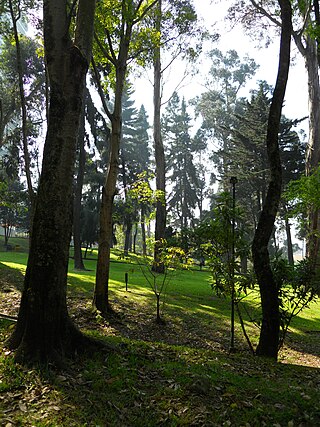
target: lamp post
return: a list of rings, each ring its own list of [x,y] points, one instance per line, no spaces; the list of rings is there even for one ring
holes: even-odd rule
[[[231,333],[230,352],[235,352],[234,341],[234,335],[235,313],[235,295],[234,276],[235,270],[234,272],[235,252],[235,188],[238,181],[236,177],[232,176],[230,179],[230,183],[232,186],[232,234],[231,257],[231,273],[230,271],[231,277]]]

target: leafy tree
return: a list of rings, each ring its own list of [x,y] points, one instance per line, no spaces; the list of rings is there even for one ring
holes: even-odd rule
[[[94,304],[99,311],[104,314],[110,309],[108,298],[108,285],[110,262],[110,248],[112,237],[112,211],[117,179],[119,163],[119,153],[121,137],[122,115],[122,100],[129,59],[138,57],[144,49],[144,41],[147,46],[153,35],[151,31],[144,24],[144,20],[157,1],[142,1],[124,0],[120,2],[112,0],[98,3],[96,26],[96,43],[94,67],[94,74],[100,97],[105,111],[111,123],[111,133],[109,163],[102,195],[100,215],[100,226],[98,258],[96,274],[96,282],[94,296]],[[114,92],[113,112],[111,112],[107,104],[105,88],[111,87]],[[101,78],[104,73],[109,75],[109,85],[104,88]]]
[[[44,44],[50,82],[50,105],[42,168],[33,223],[32,237],[27,268],[17,324],[9,342],[10,347],[16,350],[16,357],[24,362],[33,361],[60,361],[62,357],[70,355],[85,348],[89,340],[82,335],[72,322],[68,314],[66,302],[67,274],[69,255],[69,248],[72,224],[72,190],[76,143],[87,70],[91,57],[91,47],[95,6],[95,1],[79,0],[77,11],[69,9],[66,0],[44,0]],[[76,25],[72,25],[74,16]]]
[[[251,272],[243,274],[241,272],[241,260],[244,253],[248,253],[249,249],[243,228],[240,227],[243,221],[244,212],[236,206],[234,194],[225,192],[219,194],[216,199],[216,204],[211,217],[203,221],[197,229],[197,234],[204,243],[201,244],[202,254],[206,256],[208,266],[212,272],[212,276],[213,280],[211,286],[215,293],[220,296],[226,296],[231,298],[231,324],[230,351],[235,351],[234,342],[235,336],[234,325],[236,308],[243,331],[252,352],[254,354],[254,349],[246,332],[240,308],[240,303],[244,297],[255,284]]]
[[[254,60],[244,56],[242,61],[235,50],[229,50],[225,54],[217,49],[213,49],[208,55],[212,63],[210,70],[209,76],[206,83],[207,89],[202,95],[194,100],[197,112],[201,115],[203,120],[202,129],[205,130],[207,135],[212,138],[215,143],[220,148],[211,156],[221,177],[227,181],[228,173],[228,161],[227,154],[229,150],[229,142],[231,135],[231,130],[234,126],[234,118],[239,106],[239,91],[255,73],[258,67]]]

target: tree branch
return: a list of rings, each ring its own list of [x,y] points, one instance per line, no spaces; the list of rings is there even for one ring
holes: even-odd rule
[[[117,61],[116,57],[112,48],[110,50],[111,54],[111,56],[109,53],[105,48],[99,39],[96,33],[94,33],[94,38],[98,46],[105,57],[115,66],[116,66],[116,61]],[[110,49],[110,45],[111,40],[111,38],[109,42],[110,35],[107,31],[108,44]]]
[[[99,95],[105,112],[110,120],[111,122],[113,118],[113,117],[112,113],[110,111],[106,102],[105,95],[102,87],[101,82],[100,76],[94,60],[92,57],[92,61],[91,61],[94,72],[94,75],[98,90]]]

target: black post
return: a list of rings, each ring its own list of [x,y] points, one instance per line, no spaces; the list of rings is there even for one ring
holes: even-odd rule
[[[231,332],[230,353],[235,351],[234,341],[235,317],[235,295],[234,276],[235,270],[234,272],[235,252],[235,187],[238,179],[234,176],[230,178],[230,182],[232,185],[232,235],[231,258],[231,313]]]
[[[128,291],[128,274],[126,271],[125,275],[125,279],[126,291]]]

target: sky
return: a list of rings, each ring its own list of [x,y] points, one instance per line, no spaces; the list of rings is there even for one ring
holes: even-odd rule
[[[224,19],[228,5],[233,2],[229,0],[214,4],[209,0],[195,0],[195,5],[198,15],[203,21],[207,29],[221,34],[219,41],[213,44],[211,48],[217,48],[224,52],[231,49],[235,49],[241,58],[246,55],[253,58],[259,66],[256,74],[246,87],[246,92],[242,93],[243,96],[249,96],[249,90],[257,87],[256,81],[266,80],[269,85],[275,85],[277,75],[279,51],[279,37],[275,38],[275,42],[267,48],[263,47],[258,49],[253,41],[243,33],[241,26],[237,26],[230,30]],[[302,118],[308,115],[307,84],[307,76],[303,60],[292,41],[292,65],[290,69],[283,113],[290,119]],[[203,84],[205,76],[209,70],[210,62],[204,58],[199,68],[199,73],[195,76],[190,76],[184,81],[183,86],[178,92],[180,97],[185,96],[186,99],[191,99],[198,95],[205,90]],[[152,119],[152,85],[150,75],[145,73],[135,81],[137,108],[142,102],[149,113],[149,118]],[[164,101],[169,98],[179,81],[183,71],[183,65],[177,61],[167,76],[164,91]],[[303,127],[307,132],[307,120]]]

